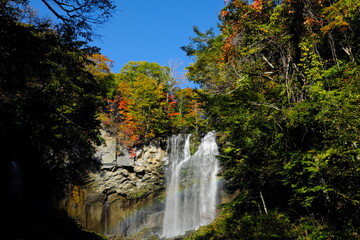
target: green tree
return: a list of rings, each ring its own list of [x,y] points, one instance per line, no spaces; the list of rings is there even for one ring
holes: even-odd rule
[[[130,62],[123,67],[120,73],[116,74],[115,86],[117,90],[113,98],[107,100],[108,106],[105,112],[108,117],[103,118],[109,127],[113,127],[115,134],[119,137],[119,141],[126,145],[129,148],[136,144],[143,143],[154,140],[156,138],[162,138],[172,131],[172,119],[176,116],[175,109],[176,102],[173,95],[170,91],[174,84],[174,80],[171,75],[169,67],[163,67],[156,63],[140,62]]]
[[[1,166],[2,187],[5,191],[4,199],[8,207],[5,211],[5,216],[8,220],[5,227],[12,234],[12,238],[62,239],[85,238],[76,224],[67,219],[65,215],[57,210],[54,203],[63,193],[64,188],[70,183],[79,182],[89,166],[94,166],[93,156],[94,150],[94,144],[98,142],[98,134],[99,122],[96,117],[97,110],[100,106],[101,88],[92,74],[86,71],[87,59],[94,51],[82,42],[73,41],[66,38],[53,29],[48,21],[31,24],[20,22],[20,17],[23,11],[21,1],[2,1],[0,5],[1,60],[0,83],[0,139],[4,152],[0,162]],[[22,188],[16,188],[15,183],[21,184]],[[89,234],[85,234],[89,238],[94,238]]]
[[[92,54],[87,57],[88,61],[86,65],[86,70],[92,74],[96,80],[99,85],[100,85],[102,90],[102,94],[107,96],[108,98],[112,98],[115,92],[115,76],[111,71],[114,61],[101,54],[97,53],[93,53],[95,54]]]
[[[206,121],[204,107],[203,109],[204,103],[201,102],[200,95],[196,91],[191,88],[186,88],[182,89],[178,89],[175,93],[176,105],[176,117],[173,124],[178,128],[185,132],[190,132],[195,131],[195,133],[200,133],[200,129],[204,128]]]
[[[360,197],[358,189],[359,184],[359,121],[356,117],[359,113],[359,49],[357,32],[359,27],[359,4],[354,1],[342,1],[288,0],[279,2],[260,0],[252,2],[233,0],[220,12],[221,34],[209,38],[201,32],[185,50],[197,60],[188,68],[190,78],[204,87],[203,101],[210,125],[218,131],[221,148],[220,159],[224,168],[223,174],[230,189],[240,189],[241,195],[227,207],[234,219],[229,222],[220,222],[231,229],[248,224],[244,219],[256,219],[259,213],[278,219],[283,213],[290,220],[299,239],[310,237],[314,239],[334,237],[340,239],[355,239],[359,236],[358,211]],[[214,227],[213,236],[224,236],[226,230],[219,225]],[[250,221],[252,228],[256,229],[257,224]],[[280,211],[271,216],[270,211]]]

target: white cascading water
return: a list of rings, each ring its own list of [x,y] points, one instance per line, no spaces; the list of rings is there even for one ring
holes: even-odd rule
[[[219,154],[214,132],[209,132],[202,140],[195,155],[190,156],[190,135],[180,135],[170,138],[167,151],[168,153],[169,168],[167,174],[167,195],[164,217],[162,237],[170,238],[182,235],[187,231],[196,229],[203,225],[206,225],[212,222],[216,216],[216,207],[218,195],[218,186],[216,176],[219,169],[218,162],[216,156]]]

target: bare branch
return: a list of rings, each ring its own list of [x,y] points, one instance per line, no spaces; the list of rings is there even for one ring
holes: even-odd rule
[[[94,25],[98,25],[103,23],[111,16],[112,12],[115,8],[115,5],[113,4],[113,0],[100,0],[96,1],[84,0],[74,0],[70,1],[56,0],[41,0],[50,11],[66,26],[71,28],[74,34],[81,36],[91,41],[93,35],[92,30]]]
[[[271,68],[275,68],[274,67],[263,54],[262,57]]]
[[[258,106],[266,106],[274,109],[279,111],[280,109],[280,108],[272,104],[268,103],[259,103],[253,102],[250,104]]]
[[[260,195],[262,202],[265,213],[268,214],[267,208],[265,202],[264,198],[263,197],[262,193],[260,190]]]
[[[58,11],[55,11],[47,1],[48,0],[41,0],[46,6],[54,15],[65,23],[69,22],[69,20],[65,18],[61,15],[56,12]]]

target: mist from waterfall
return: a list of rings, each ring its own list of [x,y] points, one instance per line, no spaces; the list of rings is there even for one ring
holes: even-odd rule
[[[202,140],[196,152],[191,157],[190,150],[190,139],[191,135],[185,135],[181,134],[170,138],[167,151],[168,155],[169,167],[167,173],[166,207],[165,208],[162,237],[173,237],[185,234],[187,231],[196,229],[203,225],[206,225],[212,222],[216,216],[216,206],[218,198],[218,185],[216,177],[219,167],[216,157],[219,153],[215,138],[215,133],[209,132]]]

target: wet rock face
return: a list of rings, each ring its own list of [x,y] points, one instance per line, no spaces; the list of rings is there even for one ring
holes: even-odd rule
[[[158,147],[152,145],[130,151],[116,143],[116,139],[105,132],[102,132],[106,145],[98,147],[96,155],[102,165],[101,171],[95,172],[90,172],[85,186],[74,186],[69,191],[67,198],[62,201],[62,207],[68,211],[69,215],[78,220],[84,228],[104,234],[124,236],[133,234],[141,230],[144,226],[156,229],[162,224],[162,211],[164,202],[161,193],[165,190],[164,175],[164,164],[163,159],[165,155],[165,151]]]

